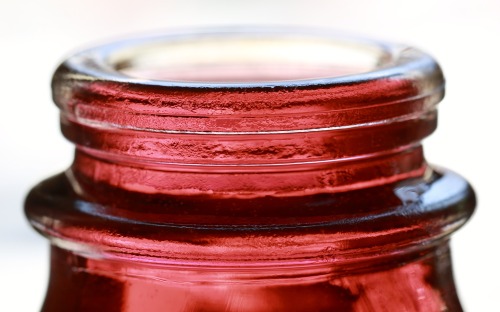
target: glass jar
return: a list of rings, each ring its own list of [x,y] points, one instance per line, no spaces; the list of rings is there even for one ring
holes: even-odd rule
[[[455,173],[429,165],[424,159],[421,141],[436,129],[436,106],[444,94],[444,81],[440,68],[430,56],[414,48],[327,33],[285,29],[222,29],[165,34],[120,41],[83,51],[68,58],[54,73],[53,97],[61,112],[62,134],[76,145],[75,160],[68,170],[37,185],[26,200],[26,214],[33,227],[51,241],[51,274],[43,311],[461,311],[453,280],[448,237],[470,217],[475,205],[474,193],[466,181]]]

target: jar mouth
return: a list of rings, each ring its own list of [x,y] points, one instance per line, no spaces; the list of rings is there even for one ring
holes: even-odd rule
[[[167,36],[136,44],[132,46],[109,52],[103,59],[118,73],[132,78],[176,83],[209,84],[213,86],[244,85],[250,86],[291,84],[298,81],[307,82],[370,72],[389,64],[392,59],[391,53],[379,45],[369,45],[359,42],[313,36],[300,33],[269,32],[240,32],[226,31],[215,33],[201,33],[191,36]]]
[[[89,80],[104,80],[141,85],[208,89],[289,87],[326,86],[341,85],[408,74],[408,70],[418,68],[435,67],[435,63],[430,56],[416,49],[401,45],[370,40],[326,31],[306,29],[271,27],[235,27],[229,28],[199,29],[146,36],[118,41],[85,50],[73,56],[64,63],[73,73],[84,76]]]

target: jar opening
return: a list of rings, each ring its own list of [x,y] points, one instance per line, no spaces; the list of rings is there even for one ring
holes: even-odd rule
[[[250,34],[228,34],[202,35],[194,37],[166,38],[160,41],[141,44],[110,53],[107,60],[112,68],[120,73],[133,78],[164,81],[202,83],[251,83],[322,79],[365,73],[375,70],[391,61],[391,54],[380,46],[308,36],[286,36],[270,33]]]
[[[88,49],[72,56],[61,65],[54,77],[55,85],[61,81],[78,81],[126,84],[130,86],[157,88],[168,92],[178,88],[185,90],[226,91],[230,89],[242,89],[259,92],[271,88],[330,88],[393,79],[411,82],[418,95],[439,92],[443,85],[442,73],[432,57],[419,50],[404,45],[394,44],[317,30],[288,28],[240,28],[236,27],[162,33],[143,37],[121,40]],[[366,90],[371,93],[378,93],[380,88]]]

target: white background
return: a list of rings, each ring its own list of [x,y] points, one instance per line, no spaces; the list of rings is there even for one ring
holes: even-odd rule
[[[277,1],[251,0],[245,1],[99,0],[76,1],[60,0],[28,0],[10,1],[0,0],[0,233],[0,311],[38,311],[41,304],[47,280],[48,258],[46,241],[29,228],[22,213],[22,200],[29,188],[43,178],[63,170],[70,164],[73,147],[60,136],[58,125],[58,112],[51,102],[49,85],[52,72],[65,55],[77,48],[96,41],[126,34],[183,26],[241,24],[275,24],[321,26],[387,40],[407,43],[422,48],[436,57],[442,66],[447,78],[447,95],[440,107],[440,122],[438,131],[425,141],[426,156],[431,162],[451,168],[468,178],[477,190],[479,201],[478,209],[472,220],[452,238],[456,281],[466,311],[498,311],[500,271],[497,239],[500,235],[500,212],[497,198],[500,173],[497,160],[500,129],[499,111],[500,101],[500,1],[490,0],[459,1],[441,0],[400,1],[336,0]]]

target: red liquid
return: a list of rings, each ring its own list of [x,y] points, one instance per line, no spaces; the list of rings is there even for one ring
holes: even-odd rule
[[[424,159],[420,141],[436,128],[435,104],[442,96],[442,87],[426,90],[431,83],[412,73],[323,85],[200,88],[127,83],[119,80],[80,79],[71,64],[63,64],[55,75],[54,96],[62,111],[62,133],[77,145],[75,161],[68,171],[43,182],[32,190],[26,202],[26,213],[33,226],[52,241],[51,276],[43,311],[354,311],[358,312],[383,311],[461,311],[453,280],[448,243],[450,234],[466,222],[474,209],[474,194],[467,182],[453,173],[430,168]],[[442,83],[439,70],[431,63],[421,74]]]

